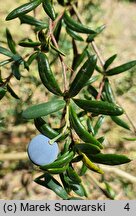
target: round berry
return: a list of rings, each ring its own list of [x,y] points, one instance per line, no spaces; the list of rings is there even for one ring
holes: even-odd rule
[[[49,144],[50,139],[47,137],[41,134],[39,134],[31,140],[28,146],[27,152],[30,159],[33,163],[40,166],[49,164],[55,161],[57,157],[59,152],[58,145],[56,142],[52,144]]]

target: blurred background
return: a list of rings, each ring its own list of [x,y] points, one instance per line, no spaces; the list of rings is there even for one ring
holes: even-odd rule
[[[0,102],[0,199],[48,199],[59,199],[54,193],[33,182],[33,179],[39,175],[39,171],[34,167],[28,159],[26,153],[27,144],[29,143],[30,139],[38,133],[31,121],[25,122],[21,117],[21,110],[32,104],[44,101],[46,96],[47,100],[49,96],[42,85],[41,85],[37,71],[37,67],[33,64],[30,69],[30,73],[22,69],[23,78],[19,81],[11,80],[11,84],[17,94],[20,98],[20,100],[16,100],[8,94]],[[79,0],[79,10],[86,23],[91,23],[92,26],[106,24],[106,30],[96,38],[96,42],[104,59],[106,59],[114,54],[119,54],[114,64],[115,66],[127,62],[127,61],[136,59],[136,0],[122,0],[87,0],[84,5],[83,1]],[[108,199],[97,187],[91,176],[100,182],[104,180],[108,182],[112,188],[115,195],[115,199],[119,200],[126,199],[136,199],[136,162],[134,159],[131,163],[113,168],[102,166],[105,171],[105,175],[101,177],[100,175],[87,171],[87,174],[83,178],[83,180],[85,187],[88,191],[88,199]],[[126,154],[130,158],[136,158],[136,141],[126,140],[125,137],[130,138],[135,136],[131,125],[132,132],[128,131],[117,126],[108,117],[100,134],[105,134],[106,138],[105,143],[105,152],[112,153]],[[124,108],[127,114],[135,126],[136,128],[136,76],[135,69],[132,70],[123,74],[112,80],[112,86],[115,91],[118,103]],[[10,11],[25,2],[22,0],[5,0],[0,2],[0,46],[4,46],[6,41],[5,32],[6,28],[10,29],[11,32],[15,41],[19,42],[22,38],[32,35],[33,38],[32,29],[27,25],[21,25],[18,19],[11,21],[5,21],[5,18]],[[70,49],[68,40],[64,40],[64,46],[66,50]],[[38,15],[40,19],[45,14],[38,9]],[[27,52],[22,48],[18,47],[18,52]],[[8,74],[8,68],[5,68],[5,78]],[[4,59],[0,54],[0,61]],[[127,118],[124,119],[129,123]]]

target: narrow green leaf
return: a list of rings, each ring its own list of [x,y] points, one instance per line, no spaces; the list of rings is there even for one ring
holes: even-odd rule
[[[38,183],[38,184],[43,186],[53,191],[60,197],[63,199],[68,199],[68,195],[66,191],[61,185],[58,181],[49,174],[45,174],[44,179],[45,180],[42,180],[38,178],[35,179],[35,182]]]
[[[42,28],[46,28],[49,26],[47,24],[40,20],[38,20],[35,18],[29,15],[21,15],[23,16],[19,16],[19,18],[21,22],[21,24],[26,24],[34,26],[39,27],[42,29]]]
[[[93,137],[94,135],[94,130],[91,119],[89,118],[88,117],[87,122],[88,131],[92,133]]]
[[[97,36],[105,29],[105,25],[103,25],[95,29],[95,32],[97,33],[91,34],[89,35],[86,40],[87,43],[92,42],[96,36]]]
[[[123,109],[120,107],[114,104],[109,103],[104,101],[90,100],[74,99],[73,99],[77,106],[78,106],[82,109],[86,111],[91,112],[97,114],[101,114],[115,116],[124,114],[123,113]]]
[[[77,183],[77,184],[81,183],[81,179],[80,178],[76,172],[73,168],[69,166],[67,170],[68,177],[75,183]]]
[[[39,129],[39,133],[40,132],[44,135],[51,139],[52,139],[58,136],[60,134],[58,132],[53,129],[41,118],[36,118],[35,120],[34,118],[34,123],[37,129],[38,131]]]
[[[62,27],[62,19],[60,19],[56,24],[55,28],[54,29],[53,34],[56,40],[57,43],[59,40],[60,35]]]
[[[8,46],[12,53],[16,54],[16,48],[15,47],[16,45],[9,30],[7,28],[6,30],[6,34]]]
[[[54,21],[56,18],[56,16],[54,8],[51,2],[51,0],[42,0],[42,3],[44,10],[50,18]]]
[[[81,168],[79,176],[80,175],[81,176],[85,175],[86,171],[88,170],[87,166],[83,163]]]
[[[122,73],[123,72],[127,71],[136,65],[136,60],[132,61],[131,61],[127,63],[121,65],[111,69],[106,72],[106,75],[109,76],[110,76]]]
[[[10,12],[6,18],[7,22],[9,20],[11,20],[22,15],[27,13],[31,11],[37,7],[39,4],[40,6],[41,0],[34,0],[30,2],[22,5]]]
[[[78,184],[74,183],[72,184],[70,184],[72,190],[78,195],[82,197],[82,196],[86,196],[86,192],[85,189],[82,184]]]
[[[50,44],[51,48],[57,52],[57,53],[62,55],[65,56],[64,52],[57,48],[51,43]]]
[[[69,97],[73,97],[77,95],[84,86],[84,82],[85,83],[89,80],[92,75],[94,71],[97,60],[96,56],[90,56],[90,58],[88,58],[88,59],[81,68],[77,74],[70,87],[68,94]]]
[[[25,41],[21,41],[20,40],[19,45],[23,47],[27,47],[34,48],[40,46],[42,44],[39,42],[31,42]]]
[[[21,76],[19,68],[20,64],[21,63],[16,62],[13,62],[11,66],[12,72],[14,76],[15,76],[17,80],[20,80]]]
[[[5,48],[0,46],[0,53],[11,58],[13,58],[14,54],[12,52]]]
[[[96,28],[95,30],[99,35],[106,27],[105,23],[104,25],[102,25]]]
[[[22,116],[27,119],[32,119],[48,115],[49,114],[56,112],[61,109],[64,108],[65,104],[65,101],[64,100],[60,100],[56,99],[57,100],[52,100],[48,102],[35,105],[28,108],[24,111],[23,110]]]
[[[88,156],[90,160],[92,160],[94,162],[102,164],[111,165],[119,165],[130,162],[131,161],[128,157],[124,155],[110,154],[104,154],[100,153],[96,155],[90,155]]]
[[[109,78],[105,78],[104,82],[103,93],[106,93],[104,94],[103,94],[104,100],[106,100],[111,103],[115,104],[116,103],[115,98],[113,94],[113,91],[110,83],[108,79]]]
[[[135,136],[134,138],[124,137],[122,138],[128,141],[136,141],[136,140]]]
[[[92,34],[97,33],[95,31],[90,28],[88,28],[88,27],[83,25],[77,21],[75,21],[72,17],[71,18],[65,10],[64,16],[64,20],[67,26],[74,31],[79,32],[86,34]]]
[[[90,143],[78,143],[80,144],[75,144],[74,148],[75,146],[75,150],[76,148],[79,152],[80,151],[86,154],[86,155],[89,154],[95,154],[100,153],[100,148],[95,145],[94,145]]]
[[[36,60],[37,56],[37,52],[35,52],[31,55],[30,55],[27,61],[28,66],[30,66],[33,61]]]
[[[101,187],[100,188],[105,195],[109,198],[114,200],[115,196],[116,196],[115,192],[111,186],[110,187],[109,183],[104,181],[104,185],[105,186]]]
[[[72,67],[73,71],[77,71],[76,70],[80,65],[80,63],[81,65],[83,61],[86,56],[87,52],[86,53],[87,48],[88,47],[86,47],[81,54],[77,54],[74,58],[72,65]]]
[[[84,39],[76,32],[67,27],[66,26],[66,30],[69,35],[74,39],[78,41],[84,41]]]
[[[38,68],[39,74],[43,84],[48,90],[54,94],[58,95],[62,95],[62,93],[57,81],[55,78],[55,77],[52,71],[47,57],[43,52],[39,52],[37,56]]]
[[[98,92],[95,87],[94,87],[91,85],[89,85],[87,89],[87,90],[96,100],[98,93]]]
[[[7,89],[6,91],[6,87],[0,87],[0,100],[5,96]]]
[[[0,62],[0,66],[3,66],[13,61],[12,59],[6,59],[8,60],[4,60]]]
[[[83,85],[86,86],[87,86],[93,83],[98,80],[100,76],[98,75],[96,75],[92,77]]]
[[[102,125],[104,120],[104,116],[102,115],[100,116],[99,116],[97,121],[94,127],[94,136],[97,134]]]
[[[99,148],[103,148],[103,147],[99,141],[87,131],[83,125],[80,121],[72,106],[70,106],[70,119],[71,125],[77,134],[84,142],[91,143],[98,146]]]
[[[11,85],[7,84],[7,90],[11,95],[13,97],[16,99],[21,99],[19,97],[10,86]]]
[[[128,130],[130,130],[130,128],[128,124],[120,118],[116,116],[111,116],[111,119],[118,125]]]
[[[117,56],[117,54],[114,54],[114,55],[107,59],[104,65],[104,69],[107,70],[108,68],[113,62],[116,58]]]

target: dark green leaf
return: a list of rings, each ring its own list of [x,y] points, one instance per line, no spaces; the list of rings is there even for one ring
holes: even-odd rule
[[[11,66],[12,72],[14,76],[15,76],[17,80],[20,80],[21,76],[19,68],[20,64],[17,62],[13,62]]]
[[[78,106],[82,109],[86,111],[91,112],[97,114],[101,114],[115,116],[124,114],[123,113],[123,109],[120,107],[114,104],[109,103],[104,101],[90,100],[74,99],[73,99],[74,101],[77,105]]]
[[[72,66],[72,68],[75,72],[76,70],[80,65],[80,63],[81,65],[83,61],[86,56],[87,52],[86,53],[87,48],[88,47],[86,47],[81,54],[77,54],[74,58]]]
[[[60,19],[57,23],[54,29],[53,34],[56,40],[57,43],[59,40],[60,35],[62,27],[62,19]]]
[[[6,20],[11,20],[22,15],[27,13],[31,11],[37,7],[41,2],[41,0],[34,0],[30,2],[22,5],[10,12],[6,18]]]
[[[114,55],[107,59],[104,65],[104,69],[107,70],[107,69],[113,62],[116,58],[117,56],[117,54]]]
[[[78,195],[82,197],[83,196],[87,196],[85,189],[82,184],[78,184],[75,183],[71,184],[70,185],[72,190]]]
[[[83,85],[86,86],[87,86],[98,80],[100,76],[98,75],[96,75],[92,77]]]
[[[73,97],[77,95],[82,88],[84,87],[84,83],[85,83],[89,80],[92,75],[94,71],[97,60],[96,56],[90,56],[90,58],[88,58],[88,59],[81,68],[77,74],[70,87],[68,94],[69,97]]]
[[[54,21],[56,17],[55,11],[53,6],[51,2],[51,0],[42,0],[42,3],[44,10],[50,18]]]
[[[67,27],[66,26],[66,30],[69,35],[74,39],[78,41],[84,41],[84,39],[76,32]]]
[[[103,25],[95,29],[95,32],[97,33],[91,34],[87,37],[86,42],[88,42],[88,43],[93,41],[95,37],[99,35],[105,28],[105,25]]]
[[[88,132],[80,121],[72,106],[70,106],[70,119],[71,125],[74,129],[78,136],[85,142],[91,143],[98,146],[99,148],[103,148],[103,147],[97,140],[97,139]]]
[[[116,116],[111,116],[111,119],[118,125],[128,130],[130,130],[130,128],[128,124],[120,118]]]
[[[104,120],[104,116],[100,116],[97,121],[94,127],[94,136],[97,134],[102,125]]]
[[[52,100],[48,102],[35,105],[28,108],[24,111],[23,110],[22,116],[27,119],[32,119],[37,118],[43,116],[45,116],[52,113],[56,112],[61,109],[64,108],[65,104],[65,101],[64,100],[60,100],[56,99],[57,100]]]
[[[103,143],[105,139],[105,137],[103,136],[101,137],[99,137],[98,140],[100,143]]]
[[[5,96],[7,89],[6,91],[6,87],[0,87],[0,100]]]
[[[68,197],[68,195],[66,191],[61,185],[58,181],[49,174],[45,174],[44,179],[45,180],[42,180],[38,178],[35,179],[35,182],[38,183],[38,184],[43,186],[53,191],[60,197],[63,199],[67,199]]]
[[[90,28],[87,27],[76,21],[68,15],[68,14],[65,10],[64,16],[64,20],[67,26],[74,31],[79,32],[86,34],[92,34],[97,33],[95,31]]]
[[[88,131],[92,133],[93,136],[94,134],[94,130],[91,119],[89,118],[88,117],[87,122]]]
[[[11,58],[13,58],[14,54],[12,52],[5,48],[0,46],[0,53]]]
[[[67,170],[68,177],[75,183],[77,183],[77,184],[81,183],[81,179],[80,178],[76,172],[73,168],[69,166]]]
[[[125,155],[109,154],[104,154],[100,153],[96,155],[89,155],[88,157],[91,161],[102,164],[111,165],[118,165],[130,162],[131,160],[127,157]]]
[[[20,99],[16,93],[14,91],[9,85],[8,83],[7,88],[7,90],[11,95],[13,97],[16,99]]]
[[[19,45],[23,47],[27,47],[34,48],[41,45],[41,43],[39,42],[30,42],[26,41],[22,41],[18,43],[20,44]]]
[[[31,55],[30,55],[27,61],[28,66],[30,66],[33,61],[37,58],[37,52],[35,52]]]
[[[104,100],[106,100],[111,103],[115,104],[116,102],[114,97],[112,88],[110,83],[108,79],[109,78],[105,78],[104,82],[103,93]]]
[[[79,176],[80,175],[81,176],[85,175],[86,171],[88,170],[87,166],[83,163],[81,168]]]
[[[89,154],[95,154],[100,153],[100,148],[95,145],[94,145],[90,143],[81,143],[79,144],[75,144],[75,149],[77,149],[77,150],[82,152],[86,154],[86,155]]]
[[[94,87],[91,85],[89,85],[87,89],[90,94],[96,99],[97,98],[98,92],[95,87]]]
[[[65,53],[59,49],[55,47],[52,43],[50,43],[50,47],[57,52],[57,53],[62,55],[65,56]]]
[[[42,81],[42,82],[47,89],[51,92],[57,95],[62,95],[62,93],[57,81],[55,78],[55,77],[52,71],[47,57],[44,53],[40,52],[39,52],[37,56],[38,65],[38,69],[40,77]]]
[[[6,30],[6,34],[8,46],[12,53],[16,54],[16,48],[15,47],[16,45],[9,30],[7,28]]]
[[[34,123],[37,129],[44,135],[51,139],[52,139],[58,136],[60,134],[58,132],[53,129],[41,118],[36,118],[35,120],[34,118]]]
[[[21,22],[22,25],[23,23],[26,24],[38,27],[42,29],[42,28],[46,28],[49,26],[47,24],[40,20],[38,20],[35,18],[29,15],[23,15],[19,17],[19,18]]]
[[[111,69],[106,72],[106,75],[109,76],[115,75],[123,72],[127,71],[136,65],[136,60],[132,61],[131,61],[127,63],[121,65]]]

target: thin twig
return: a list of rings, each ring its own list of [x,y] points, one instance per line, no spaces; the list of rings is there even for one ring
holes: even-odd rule
[[[104,67],[104,65],[105,63],[100,53],[98,48],[97,47],[96,43],[93,41],[91,43],[93,49],[97,55],[99,60],[102,67],[103,69]]]
[[[67,90],[67,85],[66,70],[66,65],[65,65],[63,57],[59,54],[59,58],[62,66],[62,70],[64,82],[64,92],[68,91]],[[59,47],[57,42],[53,34],[53,23],[51,19],[50,20],[49,31],[51,39],[54,45],[58,50],[59,48]]]
[[[128,120],[131,125],[133,129],[134,134],[136,135],[136,128],[132,121],[128,115],[126,111],[124,111],[124,114]],[[122,104],[119,104],[121,103],[117,100],[118,105],[123,108]]]
[[[96,43],[93,41],[92,40],[91,44],[94,51],[98,57],[99,60],[102,67],[103,68],[105,63],[100,53],[98,48],[97,47]],[[73,3],[72,6],[78,19],[80,22],[81,23],[83,24],[84,23],[81,16],[80,15],[80,14],[77,9],[75,5]]]
[[[103,78],[101,82],[99,87],[99,91],[97,95],[96,100],[99,100],[101,97],[104,85],[105,76],[103,76]]]

